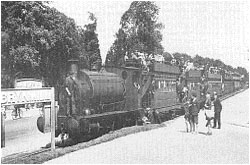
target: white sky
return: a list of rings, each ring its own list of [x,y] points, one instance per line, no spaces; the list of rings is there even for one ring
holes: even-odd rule
[[[221,59],[224,63],[229,64],[234,67],[241,66],[249,70],[249,38],[247,38],[248,34],[250,33],[248,23],[250,21],[248,16],[249,3],[246,1],[196,1],[157,1],[156,4],[160,8],[159,21],[165,25],[165,29],[162,30],[163,38],[162,44],[165,51],[172,53],[177,52],[186,53],[192,56],[197,54],[201,56],[217,59]],[[103,63],[105,61],[106,55],[115,38],[114,36],[120,27],[119,23],[122,15],[129,7],[132,1],[87,1],[65,0],[63,1],[56,1],[52,3],[53,6],[75,20],[77,25],[82,26],[88,23],[88,11],[94,13],[97,18],[97,31],[100,47]]]

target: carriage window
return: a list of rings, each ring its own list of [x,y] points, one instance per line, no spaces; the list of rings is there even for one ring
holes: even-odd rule
[[[176,88],[175,83],[172,79],[171,83],[172,85],[171,84],[172,88],[172,92],[176,91],[175,90],[175,86]]]
[[[167,81],[167,86],[166,91],[171,92],[171,88],[170,81]]]
[[[161,81],[161,89],[164,89],[164,81]]]
[[[167,91],[168,93],[169,89],[169,83],[170,82],[166,81],[166,86],[165,91]]]
[[[196,89],[197,84],[195,83],[193,83],[193,89],[196,90],[197,88]]]
[[[162,88],[161,87],[161,81],[159,80],[157,84],[158,84],[158,89]]]

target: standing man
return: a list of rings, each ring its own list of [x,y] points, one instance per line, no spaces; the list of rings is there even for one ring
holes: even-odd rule
[[[182,102],[182,96],[181,92],[182,94],[182,89],[181,78],[180,77],[175,81],[177,82],[176,86],[176,90],[179,100],[179,102]]]
[[[183,100],[182,98],[182,103],[185,113],[184,117],[186,126],[186,130],[187,132],[191,132],[192,129],[191,126],[190,116],[189,107],[188,91],[189,90],[185,87],[183,88],[185,88],[188,90],[183,90],[184,96]]]
[[[190,107],[191,109],[190,114],[191,124],[191,128],[192,128],[194,129],[190,131],[193,133],[198,134],[198,120],[199,106],[196,93],[192,93],[191,98],[192,98],[191,101],[191,107]]]
[[[218,129],[222,128],[221,127],[221,115],[222,105],[220,101],[216,92],[214,92],[214,112],[215,110],[214,117],[214,124],[213,128],[217,128],[216,127],[218,121]]]

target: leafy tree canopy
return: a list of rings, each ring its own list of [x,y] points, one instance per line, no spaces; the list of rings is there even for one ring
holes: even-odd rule
[[[2,87],[13,87],[13,83],[16,76],[42,78],[51,86],[56,86],[62,83],[67,71],[67,61],[72,58],[79,59],[80,55],[85,63],[91,63],[100,58],[100,53],[97,35],[95,32],[96,26],[96,19],[93,14],[89,16],[92,19],[93,23],[85,26],[86,29],[76,26],[75,21],[62,13],[61,13],[54,8],[48,7],[47,2],[25,1],[15,2],[1,1],[1,36],[2,40],[1,44],[2,80]]]
[[[86,68],[91,69],[96,64],[102,65],[101,64],[101,57],[100,53],[98,36],[96,32],[97,24],[97,19],[93,13],[89,12],[89,20],[91,21],[89,24],[85,25],[84,37],[84,41],[85,55],[84,57],[88,59],[84,61],[88,61]]]
[[[131,57],[131,54],[137,52],[146,53],[147,55],[154,54],[163,54],[163,48],[161,44],[162,39],[162,35],[160,31],[163,27],[163,25],[157,22],[159,12],[159,8],[155,4],[154,2],[144,1],[135,1],[131,3],[130,7],[123,15],[120,22],[121,27],[116,34],[116,38],[113,44],[108,52],[106,60],[106,64],[120,65],[124,63],[124,55]]]

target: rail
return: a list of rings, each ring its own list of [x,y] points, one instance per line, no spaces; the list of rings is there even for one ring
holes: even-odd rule
[[[27,152],[18,153],[7,156],[2,158],[1,163],[4,164],[12,164],[16,163],[17,159],[19,160],[22,159],[35,155],[39,154],[40,153],[46,152],[52,150],[49,148],[45,148],[47,149],[41,148],[43,149],[36,150],[32,152],[27,153]]]

